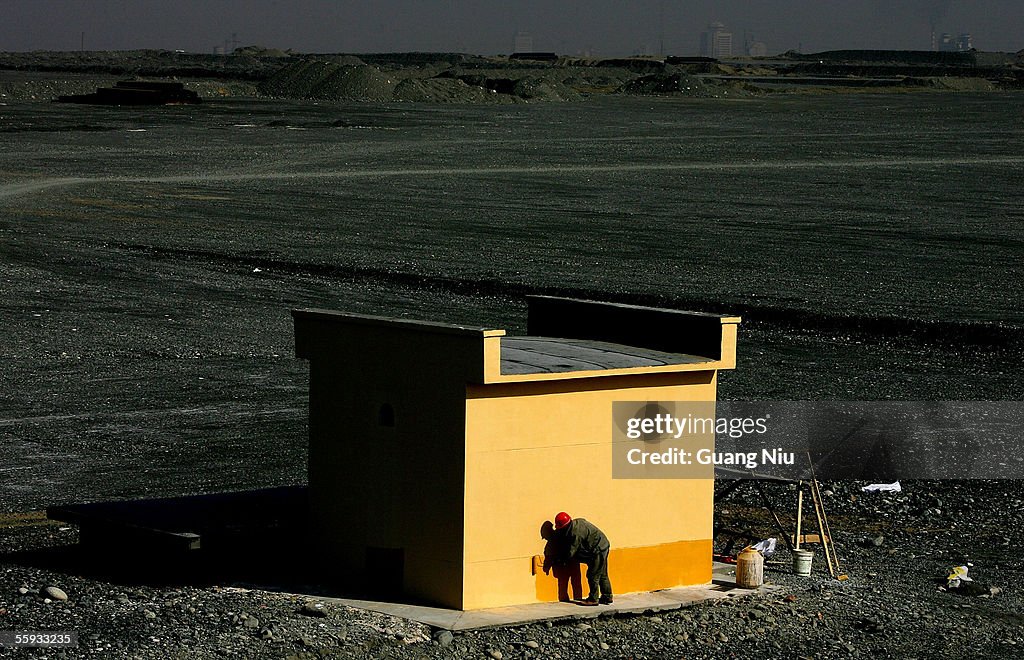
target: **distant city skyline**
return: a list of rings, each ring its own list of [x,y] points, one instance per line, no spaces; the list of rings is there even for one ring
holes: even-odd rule
[[[209,52],[236,43],[310,52],[453,51],[488,54],[511,53],[517,34],[528,34],[535,49],[566,54],[627,55],[637,53],[699,54],[701,35],[710,23],[723,23],[733,35],[735,55],[749,39],[764,43],[771,54],[797,48],[807,52],[840,49],[930,49],[933,29],[937,35],[970,33],[974,47],[983,50],[1017,51],[1024,48],[1024,10],[1020,0],[905,0],[897,3],[880,0],[719,0],[641,0],[625,3],[608,0],[567,0],[557,3],[535,0],[504,2],[497,0],[378,0],[369,3],[330,0],[2,0],[4,19],[0,26],[0,50],[118,50],[147,48]]]

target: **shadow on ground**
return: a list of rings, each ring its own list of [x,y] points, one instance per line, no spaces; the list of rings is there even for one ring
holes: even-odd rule
[[[395,582],[366,576],[359,583],[341,584],[325,580],[322,561],[308,532],[308,497],[305,485],[251,491],[159,499],[108,502],[52,507],[47,510],[48,518],[78,525],[80,532],[77,544],[0,553],[0,563],[28,566],[120,585],[177,586],[242,586],[272,591],[349,598],[378,598],[411,603],[399,593],[378,586]]]

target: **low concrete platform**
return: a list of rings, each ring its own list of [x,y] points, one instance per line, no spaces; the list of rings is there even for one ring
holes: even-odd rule
[[[308,488],[304,486],[288,486],[256,490],[142,500],[110,501],[48,507],[46,517],[80,526],[82,545],[123,550],[165,550],[169,552],[186,551],[223,547],[228,548],[244,547],[246,541],[266,544],[268,539],[286,537],[299,538],[305,528],[308,509]]]
[[[636,614],[673,610],[710,600],[739,598],[756,594],[774,593],[783,590],[780,586],[768,584],[753,590],[736,587],[733,565],[716,563],[714,567],[713,581],[709,584],[674,588],[651,592],[617,595],[613,605],[585,606],[570,602],[542,603],[470,611],[388,602],[340,598],[322,598],[317,600],[386,614],[419,622],[436,628],[458,631],[529,624],[534,622],[576,619],[587,619],[618,614]]]

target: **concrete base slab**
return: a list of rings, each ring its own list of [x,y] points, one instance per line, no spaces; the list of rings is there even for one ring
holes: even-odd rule
[[[708,584],[674,588],[651,592],[616,595],[613,605],[587,606],[564,602],[531,604],[469,611],[387,602],[340,598],[322,598],[323,601],[386,614],[419,622],[436,628],[457,631],[528,624],[533,622],[572,619],[585,619],[618,614],[639,614],[677,609],[708,600],[737,598],[757,594],[773,593],[783,590],[780,586],[767,584],[753,590],[736,587],[733,566],[716,562],[712,582]]]
[[[308,506],[308,486],[288,486],[256,490],[141,500],[111,501],[55,506],[47,508],[47,518],[79,525],[83,545],[120,550],[151,551],[192,551],[222,547],[243,547],[246,542],[265,543],[269,540],[300,537],[306,526]]]

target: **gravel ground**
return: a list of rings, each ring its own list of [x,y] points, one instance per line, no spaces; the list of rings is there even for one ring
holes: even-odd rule
[[[554,622],[454,634],[388,616],[353,609],[317,599],[259,589],[255,585],[159,586],[131,581],[112,582],[81,577],[46,568],[42,550],[76,542],[76,530],[32,518],[8,519],[0,534],[0,630],[78,630],[81,645],[72,651],[19,651],[23,657],[183,658],[187,657],[302,658],[503,658],[536,657],[574,658],[861,657],[928,658],[1019,657],[1024,638],[1020,584],[1024,568],[1014,550],[1022,544],[1021,507],[1024,491],[1018,482],[908,482],[900,494],[862,494],[854,481],[823,485],[842,567],[850,579],[842,582],[830,579],[819,551],[810,579],[789,574],[789,553],[783,548],[766,565],[766,579],[785,588],[780,594],[711,602],[665,612]],[[747,520],[755,531],[769,529],[753,495],[740,493],[719,505],[718,520],[729,525]],[[969,564],[973,591],[946,590],[944,578],[951,567]],[[56,586],[68,596],[66,602],[46,597],[46,587]],[[776,502],[792,494],[776,486]]]

